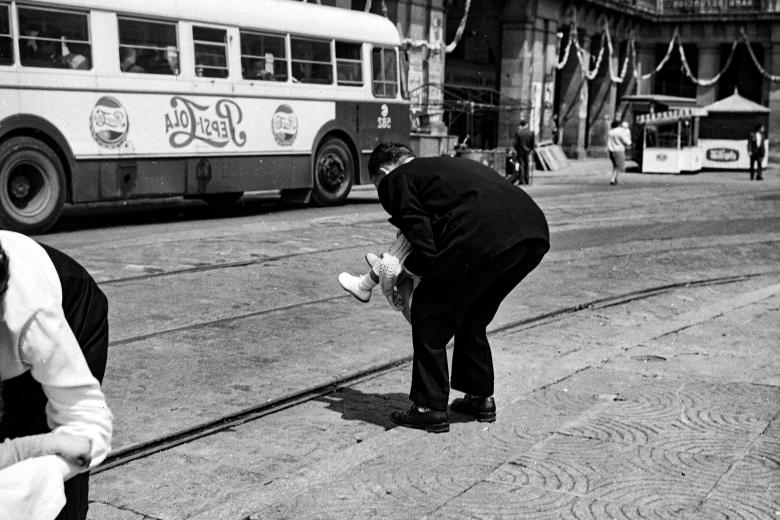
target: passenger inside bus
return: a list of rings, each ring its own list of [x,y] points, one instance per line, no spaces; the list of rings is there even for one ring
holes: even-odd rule
[[[128,72],[141,73],[146,72],[144,68],[137,64],[137,52],[135,48],[131,47],[120,47],[120,67],[123,72]]]

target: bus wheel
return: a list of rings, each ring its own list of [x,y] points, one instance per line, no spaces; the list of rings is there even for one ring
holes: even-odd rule
[[[36,139],[22,136],[9,139],[0,146],[0,225],[6,229],[28,234],[41,233],[49,229],[60,216],[65,201],[66,183],[62,164],[54,151],[44,143]]]
[[[225,193],[217,193],[204,195],[199,198],[210,205],[218,207],[227,207],[236,203],[243,196],[243,192],[229,192]]]
[[[347,145],[340,138],[330,137],[325,139],[316,153],[314,165],[314,185],[312,193],[312,200],[319,205],[333,205],[342,203],[346,198],[352,186],[355,170],[354,160]]]

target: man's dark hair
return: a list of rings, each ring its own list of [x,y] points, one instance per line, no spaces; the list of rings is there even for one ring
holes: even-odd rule
[[[760,124],[761,123],[755,125],[754,130],[755,131],[757,132],[762,130],[763,126],[764,125]]]
[[[611,128],[616,128],[620,126],[621,124],[622,123],[618,120],[613,120],[611,123]]]
[[[0,243],[0,297],[4,294],[6,290],[8,285],[9,275],[9,261],[7,256]]]
[[[520,120],[519,122],[519,126],[526,126],[528,124],[526,120]]]
[[[386,164],[393,164],[399,161],[405,157],[415,157],[414,153],[410,147],[404,144],[393,142],[382,142],[373,151],[368,162],[368,171],[372,182],[380,175],[379,171],[380,167]]]

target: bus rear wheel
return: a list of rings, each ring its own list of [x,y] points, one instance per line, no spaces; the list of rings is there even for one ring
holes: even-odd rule
[[[312,194],[313,201],[319,205],[336,205],[344,202],[351,189],[355,172],[355,165],[352,154],[344,141],[335,137],[330,137],[325,139],[317,151],[314,162],[314,184]]]
[[[5,229],[28,234],[43,233],[53,225],[59,217],[65,202],[66,182],[62,163],[54,151],[44,143],[34,138],[22,136],[9,139],[0,146],[0,226]]]

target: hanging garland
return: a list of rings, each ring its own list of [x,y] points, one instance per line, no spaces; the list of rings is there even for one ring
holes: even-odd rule
[[[464,32],[470,9],[471,0],[466,0],[464,11],[464,13],[461,19],[454,38],[452,42],[446,45],[443,40],[432,43],[426,40],[413,40],[408,38],[402,39],[402,45],[408,49],[415,49],[424,48],[430,51],[437,52],[441,52],[442,50],[446,53],[450,53],[454,51]]]
[[[734,56],[738,41],[734,41],[727,61],[724,67],[713,77],[707,80],[699,79],[694,76],[686,59],[682,42],[678,38],[678,49],[685,74],[691,81],[700,86],[710,86],[718,82],[723,73],[728,69]]]
[[[761,74],[772,81],[780,81],[780,75],[772,75],[762,67],[759,63],[757,58],[754,53],[751,45],[744,28],[740,28],[741,36],[745,43],[747,47],[752,60],[754,64],[758,69]]]
[[[629,61],[631,54],[631,47],[627,46],[626,54],[620,75],[616,76],[613,70],[613,61],[611,58],[608,62],[611,81],[615,83],[622,83],[627,73]],[[605,24],[604,29],[606,35],[606,39],[610,57],[614,56],[614,49],[608,25]]]

